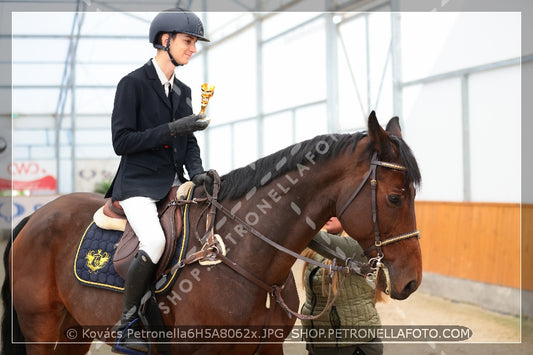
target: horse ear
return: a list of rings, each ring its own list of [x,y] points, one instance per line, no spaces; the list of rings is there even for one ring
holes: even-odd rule
[[[402,138],[401,128],[399,123],[399,119],[396,115],[395,117],[391,118],[386,127],[386,131],[391,135],[393,135],[399,138]]]
[[[377,119],[376,115],[374,111],[372,111],[369,116],[368,123],[368,135],[370,139],[373,150],[377,152],[382,159],[387,159],[385,158],[394,155],[394,145],[391,140],[388,134],[380,125]]]

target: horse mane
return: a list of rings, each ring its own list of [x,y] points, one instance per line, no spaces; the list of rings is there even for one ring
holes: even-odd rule
[[[337,155],[350,145],[354,149],[359,141],[365,134],[359,132],[354,134],[334,134],[320,135],[308,140],[292,145],[258,160],[246,166],[236,169],[221,177],[222,182],[219,197],[221,200],[227,197],[234,199],[241,197],[252,189],[265,185],[280,176],[296,169],[298,165],[310,162],[305,156],[312,152],[315,156],[315,161],[319,161],[328,159]],[[316,154],[317,144],[328,148],[323,154]]]
[[[221,187],[218,198],[222,200],[227,197],[231,199],[237,199],[253,189],[263,186],[280,176],[297,169],[298,165],[310,163],[306,155],[312,153],[316,162],[336,157],[350,146],[352,153],[361,139],[367,136],[366,132],[357,132],[353,134],[332,134],[320,135],[308,140],[294,144],[258,160],[248,165],[234,170],[221,177]],[[393,141],[398,147],[401,158],[408,170],[406,178],[417,186],[420,182],[420,172],[415,159],[410,149],[402,139],[391,136]]]

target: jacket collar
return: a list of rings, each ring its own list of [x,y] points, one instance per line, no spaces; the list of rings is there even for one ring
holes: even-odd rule
[[[144,65],[145,72],[149,80],[152,87],[163,102],[170,109],[170,100],[166,95],[162,84],[159,78],[155,67],[151,59]],[[174,104],[176,102],[175,98],[176,94],[174,94],[170,97],[175,100],[173,102]],[[173,106],[176,108],[176,105]]]

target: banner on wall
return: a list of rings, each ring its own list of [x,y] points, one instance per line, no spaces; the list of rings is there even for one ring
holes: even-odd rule
[[[15,226],[25,217],[31,214],[45,204],[60,196],[58,195],[40,195],[36,196],[16,196],[12,198],[4,197],[0,198],[0,224],[4,228],[11,229]]]
[[[29,192],[50,193],[55,192],[57,188],[56,165],[55,161],[51,160],[45,160],[43,161],[15,161],[10,163],[3,167],[3,171],[0,175],[0,190],[29,191]]]
[[[95,192],[99,186],[99,184],[109,184],[112,180],[115,174],[119,164],[119,159],[112,159],[96,160],[76,160],[76,169],[75,192]]]

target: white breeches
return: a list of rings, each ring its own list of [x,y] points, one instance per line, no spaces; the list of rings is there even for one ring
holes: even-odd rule
[[[156,205],[157,200],[146,197],[132,197],[119,202],[120,203],[131,226],[140,241],[139,250],[146,252],[151,259],[153,263],[157,264],[163,253],[165,246],[165,236],[159,220]]]

